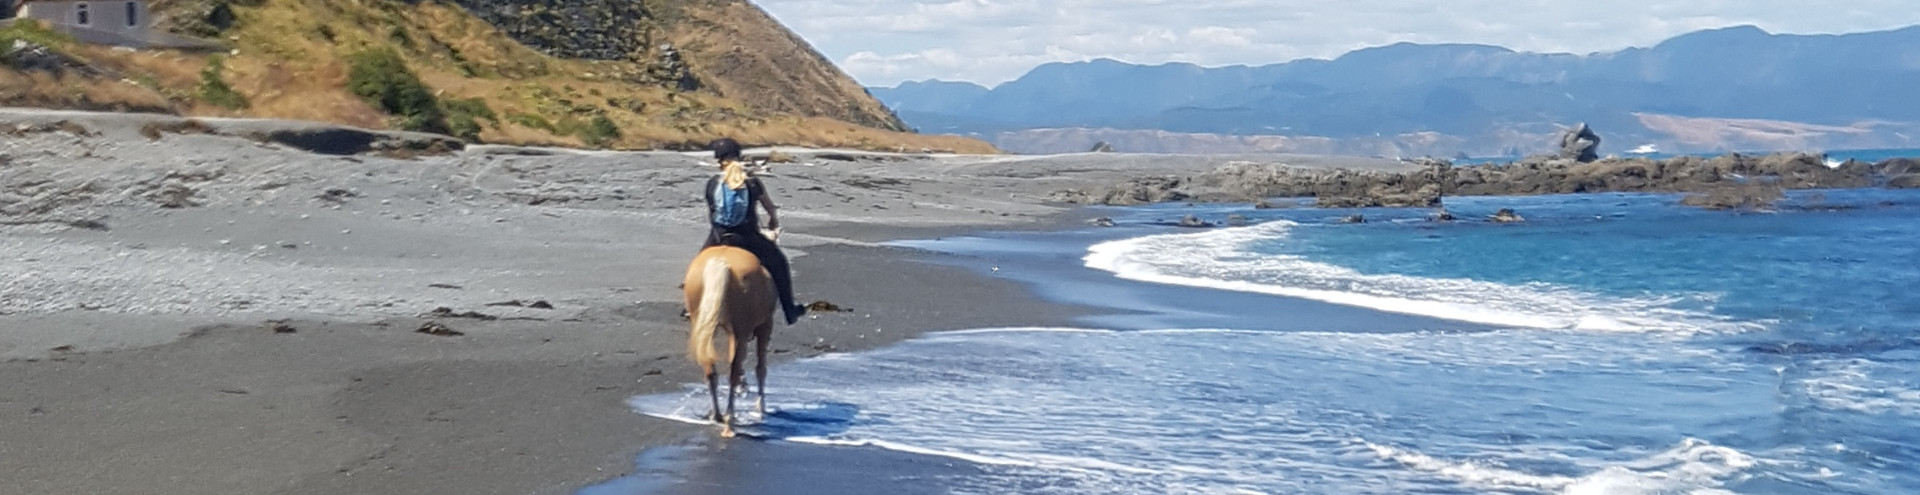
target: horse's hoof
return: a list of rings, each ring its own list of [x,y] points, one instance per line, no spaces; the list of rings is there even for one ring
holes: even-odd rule
[[[733,438],[736,436],[734,430],[731,428],[726,428],[722,430],[721,435],[722,438]]]

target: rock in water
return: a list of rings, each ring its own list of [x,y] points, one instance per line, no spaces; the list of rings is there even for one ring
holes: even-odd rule
[[[1600,137],[1595,134],[1587,124],[1581,123],[1565,132],[1561,137],[1558,158],[1575,160],[1583,163],[1598,160],[1597,148],[1601,141]]]
[[[1719,210],[1724,209],[1741,209],[1746,210],[1767,209],[1785,197],[1784,188],[1775,182],[1749,181],[1741,183],[1731,183],[1690,194],[1682,198],[1681,204]]]
[[[1099,153],[1109,153],[1114,151],[1113,146],[1109,143],[1105,141],[1098,141],[1090,150],[1090,152]]]
[[[1347,223],[1352,224],[1367,223],[1363,214],[1354,214],[1341,219],[1339,223]]]
[[[1197,217],[1197,216],[1189,214],[1184,217],[1179,221],[1178,226],[1182,227],[1199,228],[1212,227],[1212,224]]]
[[[1920,188],[1920,174],[1906,174],[1892,177],[1887,181],[1887,187],[1898,189],[1913,189]]]
[[[1879,174],[1891,177],[1910,174],[1920,174],[1920,161],[1913,158],[1890,158],[1876,163],[1873,167]]]
[[[1513,223],[1522,222],[1526,219],[1518,215],[1514,210],[1507,208],[1502,208],[1489,218],[1496,223]]]

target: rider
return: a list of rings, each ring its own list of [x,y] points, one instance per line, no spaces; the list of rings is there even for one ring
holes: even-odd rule
[[[749,176],[742,161],[740,144],[730,138],[720,138],[709,144],[722,170],[722,174],[709,179],[706,184],[704,196],[709,214],[710,232],[703,248],[724,245],[740,247],[756,255],[775,283],[787,322],[790,326],[808,311],[805,307],[794,304],[790,270],[788,260],[774,242],[761,231],[753,203],[766,210],[768,230],[779,230],[779,224],[776,207],[759,179]],[[744,220],[729,224],[720,213],[722,196],[745,193]],[[723,186],[729,190],[718,189]]]

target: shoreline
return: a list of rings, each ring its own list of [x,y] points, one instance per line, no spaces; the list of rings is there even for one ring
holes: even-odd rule
[[[683,355],[685,328],[676,303],[662,301],[589,309],[566,321],[389,318],[366,322],[301,317],[283,322],[294,331],[279,335],[262,323],[123,315],[54,314],[0,316],[0,321],[52,331],[95,321],[108,330],[136,327],[177,328],[187,335],[174,342],[101,351],[76,350],[0,362],[14,382],[0,387],[0,407],[25,409],[27,420],[0,426],[8,465],[28,491],[116,493],[239,493],[272,486],[275,493],[567,493],[628,474],[639,452],[695,440],[709,428],[644,416],[625,405],[630,396],[667,392],[701,380]],[[834,302],[852,312],[814,314],[798,325],[776,328],[773,363],[875,349],[930,332],[994,326],[1067,325],[1087,310],[1027,297],[1023,283],[980,276],[967,269],[928,262],[938,254],[886,246],[818,245],[794,259],[802,299]],[[81,480],[79,472],[100,472],[104,452],[148,460],[116,474]],[[466,335],[440,338],[411,332],[427,321],[440,321]],[[293,465],[322,466],[292,480],[269,475]],[[250,451],[245,462],[236,457],[179,454],[237,449]],[[893,237],[882,229],[846,227],[861,236]],[[227,491],[201,480],[242,478]],[[142,436],[111,425],[158,427]],[[166,476],[191,464],[194,477]]]
[[[0,145],[0,262],[0,372],[12,378],[0,386],[0,433],[0,468],[19,491],[55,493],[565,493],[628,472],[638,451],[704,433],[697,427],[644,417],[625,406],[626,398],[699,381],[687,359],[677,283],[699,240],[698,181],[711,173],[697,156],[681,153],[511,155],[487,151],[424,156],[321,155],[238,137],[201,134],[140,135],[143,120],[95,116],[84,125],[29,129]],[[933,255],[873,243],[993,229],[1046,228],[1078,222],[1078,209],[1046,204],[1055,188],[1154,173],[1192,173],[1216,166],[1214,158],[1120,160],[1088,156],[1011,160],[1000,157],[933,156],[896,159],[812,160],[775,166],[768,182],[780,204],[802,301],[825,300],[859,312],[824,314],[775,333],[779,361],[882,346],[931,330],[1067,322],[1083,311],[1026,297],[1021,285],[921,261]],[[415,331],[432,321],[463,335],[430,335]]]
[[[0,467],[27,493],[566,493],[629,473],[640,451],[700,437],[703,428],[635,414],[625,399],[700,381],[686,357],[677,283],[700,238],[699,183],[711,172],[694,153],[507,153],[493,148],[429,156],[321,155],[231,136],[171,134],[147,139],[140,121],[94,116],[82,133],[60,126],[22,132],[0,149],[0,268],[0,372],[15,378],[0,385],[0,428]],[[1154,177],[1194,177],[1245,162],[1249,157],[1078,154],[1053,157],[844,155],[834,152],[774,166],[767,182],[779,202],[801,301],[825,300],[854,312],[821,314],[775,332],[776,362],[878,348],[933,331],[1006,326],[1076,326],[1097,314],[1126,320],[1128,308],[1101,306],[1099,292],[1057,303],[1029,278],[1051,272],[1013,267],[995,276],[982,272],[981,258],[880,243],[987,232],[1054,231],[1084,226],[1090,217],[1115,212],[1056,204],[1058,192]],[[1414,173],[1419,166],[1393,161],[1335,157],[1269,157],[1260,167]],[[415,332],[430,321],[463,334],[448,337]],[[1225,295],[1207,303],[1233,307],[1262,296]]]

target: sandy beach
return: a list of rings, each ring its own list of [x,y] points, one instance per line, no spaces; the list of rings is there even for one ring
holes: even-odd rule
[[[703,231],[698,185],[712,170],[700,153],[614,153],[479,146],[442,154],[395,153],[319,154],[248,136],[248,131],[295,123],[207,121],[206,131],[153,133],[150,124],[178,118],[10,110],[0,113],[0,331],[0,433],[0,468],[9,491],[23,493],[564,493],[630,471],[636,452],[710,432],[632,413],[622,399],[698,381],[685,349],[678,280]],[[932,330],[1064,323],[1088,310],[1033,300],[1019,283],[928,260],[932,254],[875,243],[981,230],[1046,228],[1086,221],[1090,213],[1048,203],[1051,192],[1148,176],[1201,173],[1245,157],[1090,154],[1041,157],[880,154],[783,148],[795,162],[773,164],[764,177],[781,206],[800,297],[849,307],[777,329],[774,348],[780,360],[874,348]],[[1271,156],[1256,159],[1293,166],[1394,169],[1411,166],[1382,160]],[[460,335],[420,333],[431,322]]]

